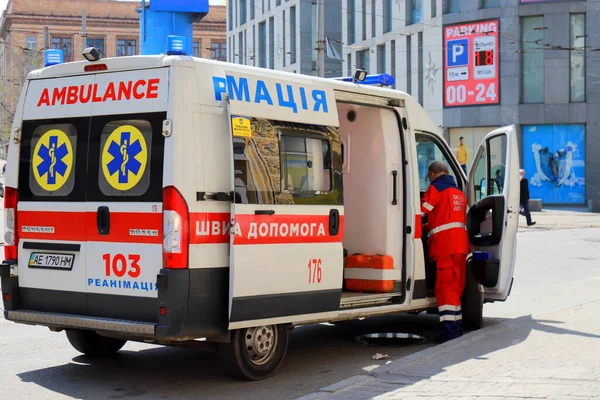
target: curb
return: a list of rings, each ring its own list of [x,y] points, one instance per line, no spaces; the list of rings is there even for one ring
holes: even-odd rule
[[[440,345],[434,346],[392,361],[387,364],[383,365],[364,375],[356,375],[329,386],[322,388],[318,391],[296,399],[297,400],[317,400],[339,391],[370,382],[376,382],[395,369],[401,360],[403,366],[407,365],[432,356],[437,353],[447,351],[464,345],[465,344],[483,340],[488,336],[495,334],[499,331],[510,329],[511,325],[520,325],[514,321],[518,318],[509,319],[494,325],[475,331],[469,333],[457,339],[452,340]],[[553,309],[531,315],[532,319],[538,319],[570,309],[574,309],[589,305],[598,304],[600,307],[600,300],[596,300],[588,303],[583,303],[557,307]]]

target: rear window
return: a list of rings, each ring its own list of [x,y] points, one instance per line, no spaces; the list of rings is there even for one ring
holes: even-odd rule
[[[29,169],[29,187],[33,196],[68,196],[74,189],[76,177],[73,169],[76,162],[77,150],[77,128],[71,124],[55,124],[53,125],[40,125],[33,130],[30,155],[31,165]]]

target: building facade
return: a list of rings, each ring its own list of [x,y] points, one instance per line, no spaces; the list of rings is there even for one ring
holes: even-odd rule
[[[28,72],[43,65],[43,53],[46,48],[63,49],[65,61],[82,60],[81,52],[85,47],[94,46],[106,57],[133,55],[139,54],[140,46],[139,12],[142,2],[102,0],[46,0],[41,2],[36,0],[10,0],[0,22],[0,80],[1,88],[0,127],[2,139],[8,136],[11,128],[12,118],[22,84]],[[226,61],[226,6],[211,6],[208,15],[194,24],[194,34],[193,51],[196,56]],[[85,34],[83,28],[82,10],[86,11]]]
[[[235,63],[310,75],[316,75],[317,47],[317,5],[315,0],[228,0],[227,28],[228,61]],[[340,10],[342,0],[326,0],[325,5],[325,35],[341,54],[342,25]],[[325,57],[325,77],[334,77],[343,75],[342,60],[331,57]]]
[[[347,75],[357,68],[367,69],[371,73],[391,73],[396,79],[396,88],[408,92],[416,98],[443,129],[445,138],[455,152],[462,137],[469,151],[468,168],[473,164],[474,153],[485,134],[500,126],[515,124],[519,135],[521,165],[529,181],[531,197],[541,199],[544,205],[582,206],[600,213],[600,135],[599,131],[600,115],[596,110],[600,101],[600,26],[596,22],[600,16],[596,1],[563,0],[342,0],[344,69]],[[429,160],[443,156],[429,145],[423,147],[423,158]],[[504,171],[499,167],[497,173],[500,182]]]

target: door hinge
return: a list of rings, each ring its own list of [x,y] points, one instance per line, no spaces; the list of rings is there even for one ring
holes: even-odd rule
[[[411,278],[408,278],[406,284],[406,291],[410,291],[412,280],[411,282]]]
[[[412,234],[412,228],[411,226],[407,226],[406,229],[406,234]]]
[[[216,201],[228,201],[233,202],[234,197],[234,193],[232,192],[220,192],[210,193],[202,192],[198,192],[197,191],[196,196],[197,201],[209,201],[207,200]]]
[[[166,138],[171,136],[172,132],[172,124],[170,120],[167,119],[163,121],[162,130],[162,136]]]
[[[22,131],[21,127],[19,127],[12,130],[12,136],[14,143],[20,143],[21,139],[21,135]]]

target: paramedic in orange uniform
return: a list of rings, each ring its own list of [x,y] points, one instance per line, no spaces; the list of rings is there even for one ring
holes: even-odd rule
[[[468,238],[466,228],[466,198],[462,192],[457,186],[446,165],[439,161],[435,161],[428,166],[428,178],[431,183],[421,202],[421,209],[423,213],[428,214],[427,227],[427,236],[430,259],[436,262],[436,282],[435,293],[442,330],[437,339],[442,342],[456,338],[462,335],[462,316],[460,299],[465,285],[466,257],[468,253]]]

